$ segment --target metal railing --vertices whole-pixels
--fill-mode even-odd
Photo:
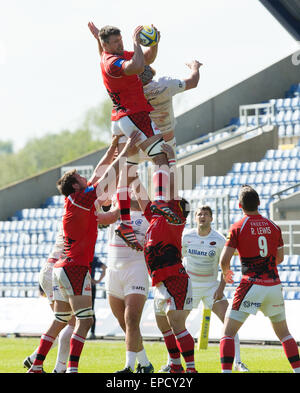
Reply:
[[[299,255],[300,253],[300,220],[295,220],[287,221],[289,220],[285,220],[283,221],[276,221],[276,223],[281,229],[284,240],[284,247],[288,249],[288,254],[291,255],[295,255],[293,254]]]
[[[226,234],[230,226],[230,217],[229,194],[224,194],[226,195],[207,198],[193,198],[189,199],[190,207],[190,213],[187,220],[187,224],[192,228],[196,227],[195,217],[195,213],[197,209],[200,205],[209,205],[213,211],[213,215],[214,221],[213,219],[215,229],[220,231],[221,233]]]
[[[300,183],[296,183],[296,184],[289,186],[282,190],[273,194],[271,194],[271,197],[272,199],[276,197],[277,196],[280,201],[282,195],[288,191],[292,189],[296,188],[300,186]]]
[[[275,117],[275,103],[259,103],[261,104],[246,105],[242,105],[239,107],[239,111],[241,123],[247,127],[249,123],[249,117],[253,118],[257,126],[261,124],[270,125],[272,124]]]

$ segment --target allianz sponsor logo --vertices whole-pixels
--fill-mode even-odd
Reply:
[[[190,249],[189,247],[188,252],[190,255],[194,255],[205,256],[214,257],[216,254],[215,250],[210,250],[209,252],[205,251],[203,251],[195,249]]]

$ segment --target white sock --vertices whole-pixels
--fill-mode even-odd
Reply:
[[[137,360],[138,362],[142,367],[147,366],[151,363],[150,362],[148,358],[147,357],[145,349],[143,348],[144,349],[139,352],[137,352]]]
[[[130,351],[126,351],[126,363],[125,368],[130,367],[133,371],[135,367],[136,357],[137,359],[137,353],[135,352]]]
[[[241,362],[240,349],[240,342],[238,334],[236,334],[234,338],[235,348],[235,357],[234,361],[236,365],[239,362]]]
[[[73,326],[69,325],[68,325],[60,332],[58,342],[58,349],[56,361],[55,368],[54,368],[57,373],[62,373],[66,371],[67,365],[67,361],[69,356],[70,346],[70,341],[74,328]]]

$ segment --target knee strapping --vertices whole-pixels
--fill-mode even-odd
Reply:
[[[69,321],[72,317],[72,312],[70,311],[66,312],[56,312],[54,313],[55,319],[56,320],[59,322],[64,323],[68,323]]]
[[[75,317],[78,319],[86,319],[93,318],[94,314],[94,310],[90,307],[88,308],[84,308],[80,309],[75,312]]]

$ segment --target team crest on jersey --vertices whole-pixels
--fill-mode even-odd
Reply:
[[[215,250],[210,250],[208,254],[210,258],[211,256],[212,258],[215,257],[216,254]]]
[[[138,219],[136,220],[135,221],[135,225],[139,226],[142,225],[143,221],[142,219]]]

